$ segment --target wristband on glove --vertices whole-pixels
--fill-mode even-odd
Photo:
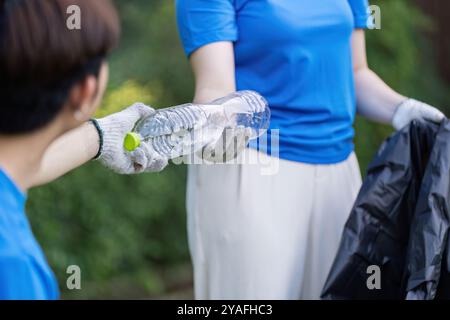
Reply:
[[[92,118],[92,119],[88,120],[93,124],[97,131],[99,136],[99,149],[96,155],[93,159],[94,160],[96,160],[101,156],[103,148],[104,140],[103,135],[103,131],[102,131],[98,122],[96,119]]]

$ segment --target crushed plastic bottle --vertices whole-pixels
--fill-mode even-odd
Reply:
[[[154,150],[164,157],[173,158],[193,153],[208,145],[213,144],[221,138],[225,128],[244,128],[250,140],[257,138],[266,132],[269,126],[270,118],[270,111],[267,101],[260,95],[253,91],[240,91],[214,101],[208,104],[187,104],[158,110],[150,116],[139,120],[132,132],[128,133],[124,142],[125,149],[132,152],[140,145],[141,141],[150,142]]]

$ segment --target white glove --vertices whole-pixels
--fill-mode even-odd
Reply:
[[[122,111],[97,120],[99,126],[103,137],[103,144],[100,151],[99,161],[105,166],[120,174],[135,174],[145,172],[157,172],[162,170],[168,165],[168,159],[164,158],[154,151],[150,143],[142,142],[140,146],[132,152],[129,152],[124,149],[124,139],[127,133],[131,131],[134,127],[136,122],[143,117],[150,116],[155,110],[141,103],[137,103]]]
[[[412,99],[408,99],[398,106],[396,110],[392,119],[392,124],[395,129],[399,130],[409,124],[412,120],[419,119],[429,120],[434,122],[439,123],[446,117],[442,112],[435,108],[429,105],[419,101]]]
[[[252,129],[244,127],[239,127],[235,128],[226,128],[223,133],[220,139],[216,143],[210,144],[202,148],[197,155],[203,159],[209,162],[216,163],[222,163],[230,161],[236,158],[246,147],[249,141],[249,139],[252,133]]]

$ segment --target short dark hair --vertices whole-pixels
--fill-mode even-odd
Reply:
[[[42,128],[53,120],[61,110],[68,97],[71,88],[90,74],[97,75],[106,56],[118,43],[120,31],[119,21],[116,10],[110,0],[0,0],[0,134],[16,134],[27,133]],[[79,6],[81,14],[81,29],[70,30],[67,25],[67,19],[71,16],[66,11],[70,5]]]

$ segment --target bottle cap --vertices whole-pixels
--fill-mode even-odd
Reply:
[[[126,150],[130,152],[133,151],[140,146],[141,142],[140,136],[136,133],[134,132],[130,132],[126,134],[124,141],[124,147]]]

